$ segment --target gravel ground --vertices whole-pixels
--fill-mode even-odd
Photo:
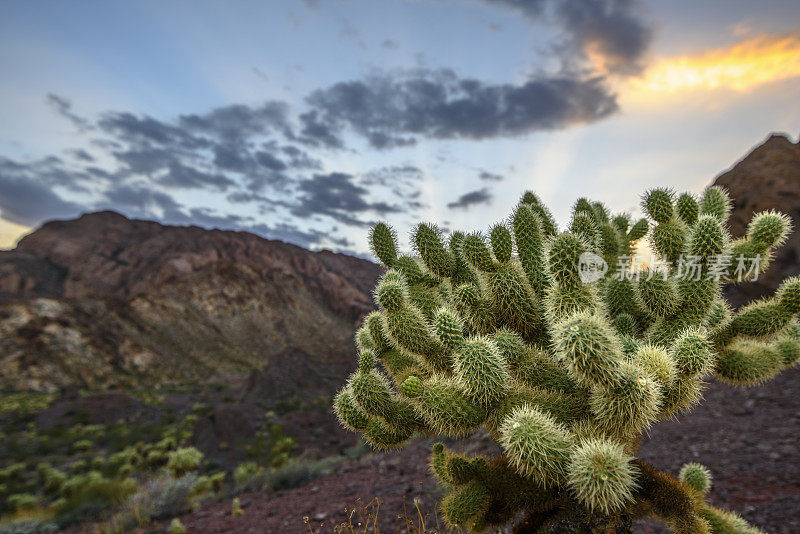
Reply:
[[[640,457],[659,468],[675,474],[686,461],[703,462],[712,472],[714,482],[710,500],[716,505],[737,511],[754,524],[773,534],[795,534],[800,533],[800,393],[800,369],[794,368],[759,388],[741,389],[714,382],[705,393],[705,403],[679,421],[662,423],[652,429],[640,452]],[[338,532],[334,527],[348,520],[345,511],[368,504],[376,498],[382,500],[378,517],[380,533],[407,532],[402,516],[404,500],[409,518],[417,518],[414,500],[428,517],[426,527],[435,527],[436,485],[427,468],[429,443],[415,443],[399,453],[369,456],[343,466],[336,474],[318,479],[305,486],[273,494],[252,493],[239,496],[244,514],[233,518],[230,513],[230,501],[207,503],[194,512],[180,517],[188,533],[279,533]],[[646,522],[635,526],[636,533],[655,533],[668,532],[663,526],[654,522]],[[168,521],[153,527],[149,532],[164,532]],[[473,450],[486,450],[487,443],[466,445]],[[303,522],[308,516],[312,529]]]

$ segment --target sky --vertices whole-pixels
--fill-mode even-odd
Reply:
[[[605,203],[614,211],[638,214],[640,193],[657,185],[698,192],[773,132],[785,133],[795,142],[800,129],[800,3],[795,0],[673,0],[303,0],[79,1],[57,2],[0,0],[0,248],[6,248],[44,222],[106,209],[163,223],[249,231],[309,248],[368,255],[368,228],[381,219],[396,228],[404,250],[414,223],[435,222],[444,230],[483,230],[506,218],[525,189],[537,192],[564,226],[574,201],[582,195]]]

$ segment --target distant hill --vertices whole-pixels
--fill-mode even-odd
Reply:
[[[353,362],[353,332],[360,317],[372,309],[371,291],[382,268],[369,261],[327,251],[312,252],[287,243],[267,240],[249,233],[166,226],[153,222],[129,219],[112,211],[84,215],[77,220],[49,222],[20,241],[15,250],[0,252],[0,389],[53,391],[70,385],[95,389],[205,380],[262,368],[276,396],[299,384],[309,393],[329,394]]]
[[[732,302],[740,304],[757,297],[772,293],[783,279],[789,276],[800,274],[800,143],[792,143],[786,136],[773,134],[762,144],[754,149],[730,169],[716,178],[714,184],[726,187],[735,202],[730,222],[730,230],[735,238],[746,234],[747,224],[755,212],[772,209],[783,212],[792,218],[794,229],[787,242],[778,251],[768,271],[762,275],[758,281],[728,288],[727,293]]]

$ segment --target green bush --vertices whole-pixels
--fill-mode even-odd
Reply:
[[[65,525],[104,517],[121,504],[127,497],[135,492],[137,488],[136,482],[132,478],[118,479],[110,479],[105,477],[97,471],[91,471],[85,474],[75,476],[69,479],[61,486],[61,499],[51,504],[51,509],[60,524]]]
[[[197,469],[202,461],[203,455],[199,450],[193,447],[187,447],[178,449],[169,453],[167,463],[165,468],[174,474],[175,478],[179,478],[189,472]]]
[[[8,496],[7,500],[7,505],[14,511],[30,510],[35,508],[39,505],[39,501],[36,496],[29,494],[16,494]]]

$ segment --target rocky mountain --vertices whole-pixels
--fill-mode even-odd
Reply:
[[[733,237],[745,235],[747,225],[754,213],[765,210],[774,209],[789,215],[793,222],[794,230],[787,241],[776,254],[769,269],[756,281],[728,288],[728,295],[732,302],[739,304],[773,292],[781,280],[789,276],[800,274],[800,142],[794,144],[786,135],[773,134],[730,169],[716,178],[714,184],[724,186],[732,196],[734,203],[730,226]]]
[[[358,319],[373,308],[371,290],[382,269],[369,261],[327,251],[313,252],[286,243],[264,239],[249,233],[166,226],[150,221],[132,220],[111,211],[84,215],[77,220],[49,222],[20,241],[15,250],[0,252],[0,389],[48,391],[75,385],[91,389],[136,386],[160,383],[206,381],[259,368],[276,396],[299,383],[307,394],[328,394],[353,363],[353,333]]]

